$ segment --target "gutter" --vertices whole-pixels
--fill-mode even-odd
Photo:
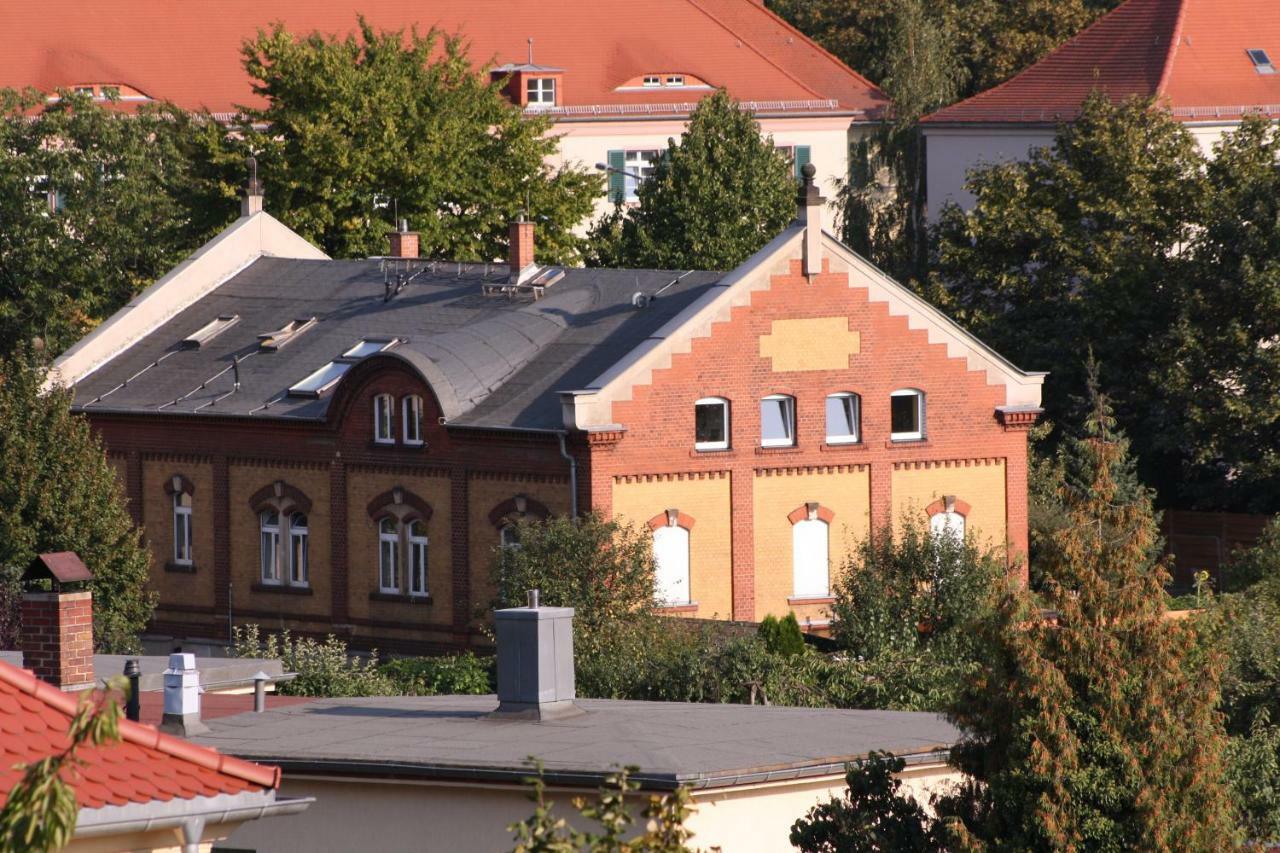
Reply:
[[[199,851],[201,836],[206,826],[302,813],[315,801],[315,797],[296,797],[276,799],[273,791],[194,798],[190,800],[175,799],[167,802],[141,803],[80,810],[74,834],[75,839],[90,838],[169,829],[181,829],[183,837],[182,853]]]
[[[571,520],[576,521],[579,515],[578,508],[577,465],[576,459],[568,452],[566,443],[567,431],[558,430],[559,448],[561,456],[569,462],[569,475],[571,514]]]

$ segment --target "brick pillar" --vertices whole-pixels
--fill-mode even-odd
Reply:
[[[347,473],[345,463],[339,452],[331,462],[329,495],[330,505],[330,557],[331,613],[332,621],[339,626],[347,624],[349,616],[348,516]]]
[[[450,511],[452,578],[453,584],[452,619],[454,643],[464,647],[470,645],[471,599],[471,570],[469,550],[469,497],[468,470],[460,466],[454,468],[451,473]]]
[[[127,508],[135,527],[141,527],[143,523],[143,469],[141,455],[138,451],[134,450],[127,453],[126,459],[124,488],[128,502]]]
[[[230,640],[230,621],[227,617],[231,607],[230,522],[230,496],[228,463],[225,456],[216,456],[213,462],[212,508],[213,512],[214,560],[213,570],[214,580],[215,625],[210,626],[213,637],[224,635]]]
[[[1006,479],[1006,524],[1009,565],[1011,569],[1016,569],[1024,585],[1029,584],[1029,572],[1028,561],[1029,549],[1027,484],[1028,478],[1028,459],[1025,451],[1008,456],[1005,461]]]
[[[749,470],[736,469],[730,474],[732,558],[732,619],[742,621],[755,621],[754,518],[753,489],[753,473]]]
[[[85,689],[94,686],[92,594],[88,591],[76,592],[28,592],[23,595],[21,643],[24,667],[33,671],[38,678],[65,690]]]
[[[397,258],[419,258],[419,232],[405,231],[395,231],[387,232],[390,244],[389,256]]]
[[[516,277],[526,267],[534,262],[534,223],[526,221],[522,215],[518,220],[509,225],[509,253],[508,260],[511,276]]]
[[[879,462],[871,464],[869,476],[871,521],[870,534],[874,537],[886,526],[896,523],[892,511],[892,478],[894,467],[890,462]]]

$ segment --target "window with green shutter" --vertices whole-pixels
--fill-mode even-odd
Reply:
[[[620,203],[625,200],[626,192],[626,183],[623,171],[625,167],[625,150],[609,150],[607,156],[607,162],[610,170],[608,174],[608,196],[610,201],[614,203]]]
[[[804,145],[805,146],[798,145],[794,147],[793,167],[794,165],[794,174],[797,180],[801,179],[801,171],[802,167],[810,162],[810,146]]]

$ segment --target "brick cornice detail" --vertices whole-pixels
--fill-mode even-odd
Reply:
[[[950,468],[996,465],[1003,465],[1006,461],[1004,457],[985,457],[981,458],[938,460],[924,460],[893,462],[894,470],[913,469]]]
[[[673,526],[671,523],[674,517],[675,525],[690,531],[695,523],[695,519],[687,514],[676,509],[669,509],[648,520],[647,525],[651,530],[655,531],[663,527]]]
[[[1036,409],[1017,409],[1013,410],[997,408],[995,414],[997,419],[1003,426],[1006,431],[1027,431],[1037,423],[1043,411]]]
[[[931,517],[940,513],[948,511],[947,506],[948,497],[945,496],[930,503],[924,510],[927,517]],[[971,505],[965,501],[954,496],[950,496],[952,503],[952,511],[967,518],[972,510]]]
[[[835,513],[830,509],[815,502],[810,502],[800,506],[788,514],[788,520],[793,525],[801,521],[809,519],[812,513],[819,520],[829,524],[833,521]]]
[[[273,483],[260,489],[249,498],[248,505],[256,512],[260,512],[269,507],[275,506],[283,510],[287,507],[306,513],[311,513],[312,501],[300,490],[282,480],[278,480]]]
[[[520,495],[504,501],[493,508],[489,514],[489,521],[496,528],[500,528],[515,519],[534,518],[541,520],[547,519],[550,515],[548,508],[540,502],[526,496]]]
[[[696,472],[660,473],[652,474],[628,474],[616,475],[614,479],[615,483],[626,483],[673,482],[689,480],[722,479],[729,476],[729,471],[717,470],[716,471]]]
[[[451,471],[448,467],[434,466],[383,465],[360,463],[349,463],[347,470],[352,474],[370,473],[377,474],[409,475],[427,477],[447,478],[451,476]]]
[[[511,472],[507,471],[469,471],[469,479],[477,481],[506,482],[535,483],[540,484],[565,484],[569,481],[567,476],[559,475]]]
[[[615,445],[625,436],[625,431],[621,430],[605,430],[586,433],[586,439],[589,446],[596,447],[605,447]]]
[[[849,465],[819,465],[780,467],[755,468],[754,472],[759,476],[769,477],[774,476],[790,476],[820,474],[839,474],[866,471],[870,467],[866,464],[853,464]]]
[[[415,494],[401,487],[397,487],[376,496],[367,504],[367,512],[371,519],[378,521],[384,516],[392,513],[394,507],[401,506],[410,508],[416,517],[424,521],[429,521],[433,514],[431,506],[424,500]]]

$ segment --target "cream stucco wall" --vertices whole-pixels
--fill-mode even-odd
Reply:
[[[964,189],[967,172],[979,166],[1026,159],[1032,148],[1052,146],[1055,131],[1051,127],[1026,130],[999,128],[954,128],[928,127],[924,132],[926,143],[926,189],[929,222],[936,222],[945,204],[952,201],[967,210],[972,207],[975,198]]]

